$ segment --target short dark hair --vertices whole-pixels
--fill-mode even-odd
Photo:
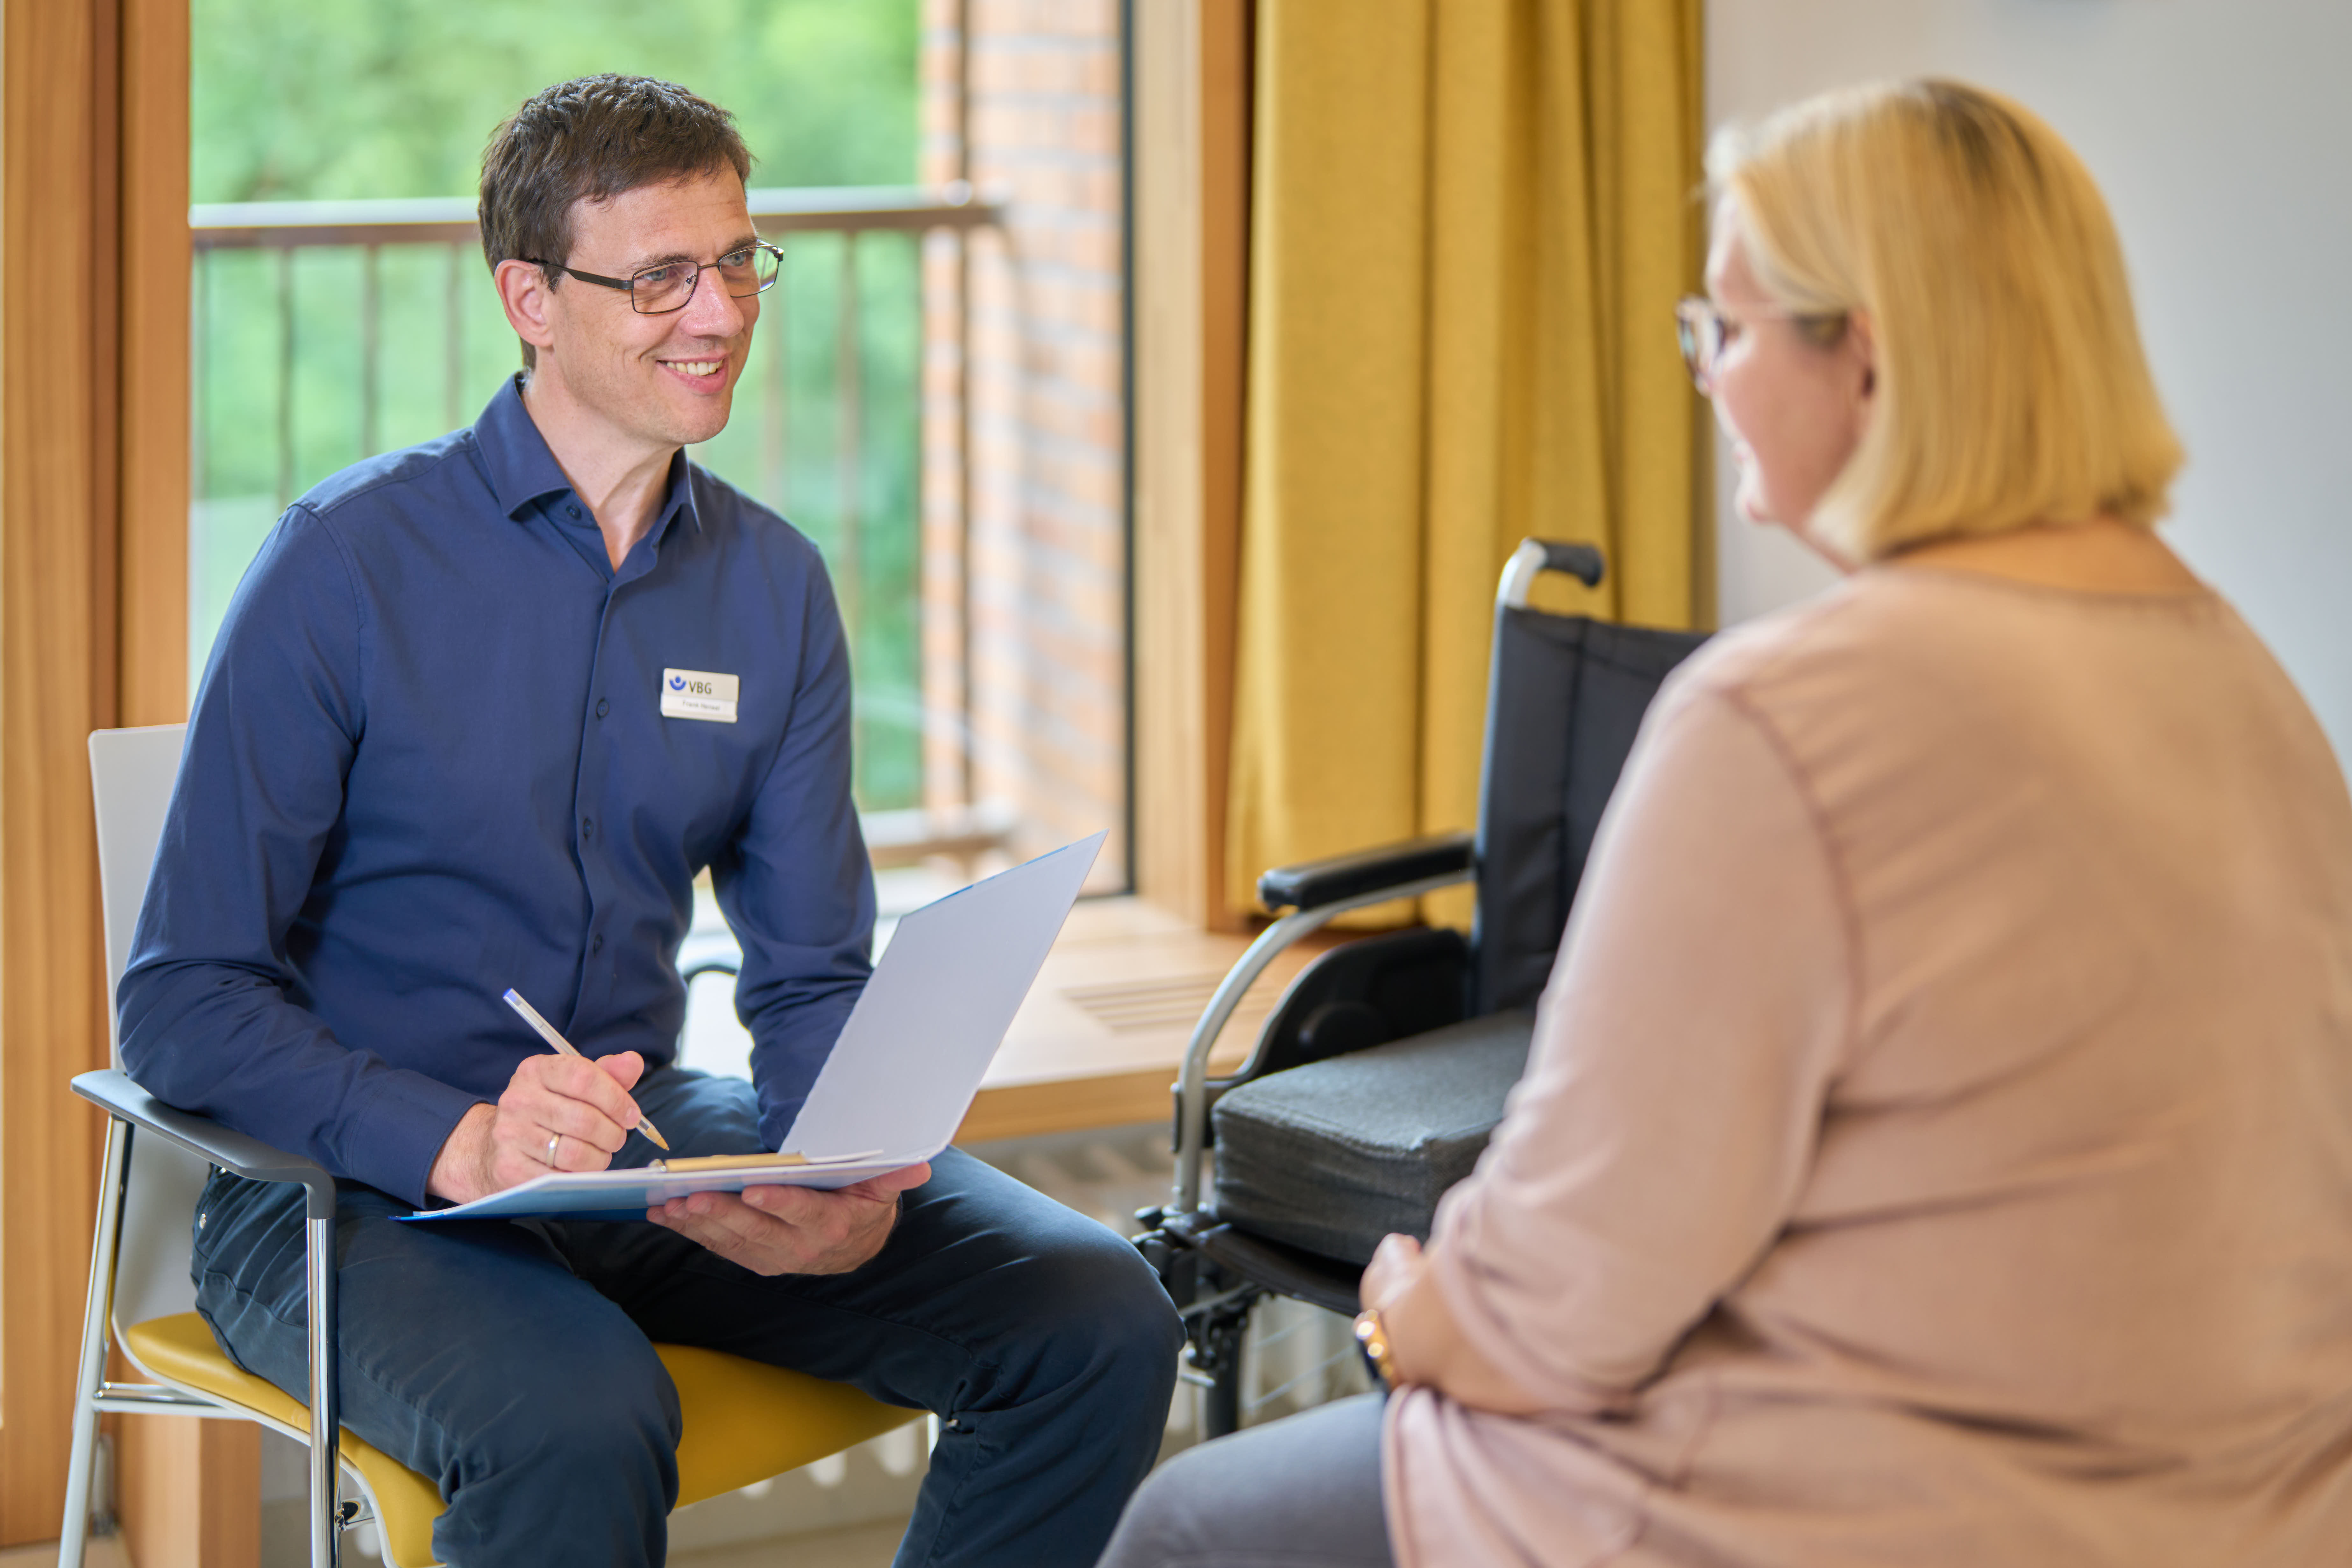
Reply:
[[[572,209],[580,199],[604,200],[649,185],[731,168],[748,184],[751,158],[730,113],[676,84],[651,78],[605,74],[575,79],[546,88],[524,102],[492,135],[483,155],[478,213],[483,253],[493,272],[501,260],[514,258],[564,264],[572,254]],[[532,347],[522,345],[526,368],[535,362]]]

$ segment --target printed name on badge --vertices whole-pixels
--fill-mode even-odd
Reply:
[[[660,706],[662,716],[732,723],[737,721],[740,679],[735,675],[671,668],[662,671]]]

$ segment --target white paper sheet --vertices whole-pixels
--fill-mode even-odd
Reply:
[[[757,1184],[835,1188],[929,1159],[947,1148],[1064,923],[1107,835],[1097,833],[950,895],[903,917],[786,1138],[786,1148],[820,1163],[736,1173],[667,1173],[646,1169],[549,1174],[467,1205],[402,1216],[416,1222],[542,1215],[641,1216],[646,1207],[696,1191],[738,1191]]]

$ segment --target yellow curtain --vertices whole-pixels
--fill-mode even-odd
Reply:
[[[1701,0],[1275,0],[1258,6],[1246,456],[1227,884],[1245,908],[1264,868],[1475,824],[1494,584],[1509,552],[1527,535],[1591,541],[1606,550],[1610,572],[1600,591],[1551,591],[1546,606],[1682,628],[1712,616],[1701,419],[1674,343],[1672,302],[1695,283],[1700,262]],[[1466,897],[1432,900],[1431,919],[1466,919]]]

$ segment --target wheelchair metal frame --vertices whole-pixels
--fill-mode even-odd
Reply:
[[[1205,1436],[1216,1436],[1238,1429],[1241,1416],[1241,1343],[1250,1312],[1261,1299],[1282,1292],[1339,1311],[1344,1306],[1328,1281],[1311,1278],[1271,1245],[1234,1235],[1202,1206],[1202,1186],[1209,1149],[1208,1112],[1220,1092],[1259,1075],[1285,1007],[1276,1005],[1244,1064],[1227,1080],[1211,1079],[1209,1059],[1244,995],[1276,956],[1303,937],[1349,911],[1476,880],[1476,839],[1471,833],[1452,833],[1267,872],[1259,881],[1260,897],[1269,909],[1287,910],[1258,936],[1220,984],[1191,1034],[1174,1089],[1175,1179],[1170,1205],[1138,1213],[1145,1230],[1135,1243],[1168,1287],[1187,1328],[1185,1380],[1206,1390]],[[1535,581],[1545,571],[1561,571],[1593,587],[1604,569],[1600,552],[1591,546],[1529,539],[1522,542],[1500,574],[1496,610],[1528,608]],[[1265,1275],[1287,1277],[1280,1292],[1260,1280]]]

